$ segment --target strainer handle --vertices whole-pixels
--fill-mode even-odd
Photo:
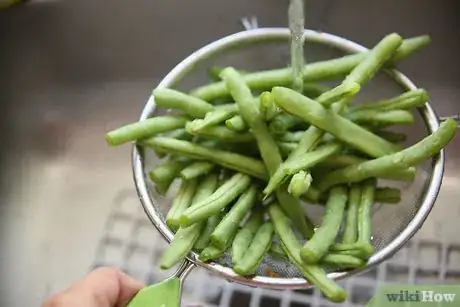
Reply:
[[[173,275],[165,280],[156,284],[146,287],[139,291],[133,299],[129,302],[128,307],[179,307],[181,300],[182,286],[185,279],[191,271],[196,265],[188,259],[185,259]]]
[[[458,127],[460,127],[460,113],[458,113],[453,115],[447,116],[443,116],[438,119],[442,122],[443,122],[448,119],[450,118],[455,120],[457,123]]]
[[[175,277],[179,278],[181,285],[181,287],[183,283],[188,275],[196,266],[193,262],[187,259],[185,259],[180,265],[179,267],[173,275]]]

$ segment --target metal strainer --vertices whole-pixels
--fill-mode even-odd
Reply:
[[[207,83],[206,69],[213,65],[232,66],[250,71],[255,70],[279,68],[289,63],[289,30],[284,28],[263,28],[245,31],[225,37],[203,47],[189,56],[175,67],[160,83],[157,87],[172,88],[187,91],[197,86]],[[375,206],[373,218],[373,241],[375,252],[364,269],[329,272],[328,276],[335,280],[347,277],[378,264],[390,257],[404,245],[420,228],[432,209],[442,182],[444,163],[444,151],[417,168],[416,180],[411,184],[383,182],[380,185],[399,187],[403,192],[401,204],[395,205]],[[294,266],[267,256],[256,276],[250,278],[238,276],[232,269],[227,256],[216,262],[204,263],[199,260],[197,253],[191,252],[188,257],[175,274],[182,281],[194,266],[199,265],[228,280],[251,286],[278,289],[311,287],[310,283],[304,279]],[[146,212],[151,221],[168,242],[172,241],[173,233],[165,223],[165,217],[172,198],[157,195],[148,179],[147,173],[159,162],[152,151],[134,145],[132,156],[134,179],[139,197]],[[334,35],[310,30],[305,30],[306,60],[310,62],[338,57],[346,53],[364,52],[368,49],[358,44]],[[356,99],[370,101],[368,100],[396,96],[402,89],[409,90],[417,88],[406,76],[394,69],[376,76],[363,90]],[[439,128],[439,119],[428,103],[415,114],[416,122],[413,126],[404,128],[404,132],[408,134],[408,143],[411,144]],[[155,102],[152,95],[142,111],[141,121],[165,111],[155,112]],[[317,206],[306,206],[307,210],[315,222],[319,222],[323,210]],[[267,272],[268,266],[281,277],[271,277]]]

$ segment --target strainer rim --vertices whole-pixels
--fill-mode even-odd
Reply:
[[[423,202],[419,209],[411,221],[400,234],[382,249],[375,253],[369,260],[365,268],[346,271],[329,273],[328,277],[337,280],[354,275],[374,267],[390,257],[404,245],[421,227],[432,209],[441,186],[444,168],[444,149],[438,155],[433,158],[433,170]],[[240,32],[226,36],[202,47],[187,57],[178,64],[163,78],[158,87],[171,87],[185,75],[200,61],[228,47],[251,41],[262,41],[272,39],[288,39],[290,34],[288,28],[259,28]],[[304,288],[312,286],[308,281],[302,278],[284,278],[259,276],[248,278],[237,275],[232,269],[214,262],[208,263],[201,262],[195,252],[191,252],[187,258],[194,263],[229,280],[250,286],[278,289],[295,288]],[[145,212],[156,228],[169,243],[173,239],[173,234],[156,212],[155,207],[156,202],[148,188],[148,181],[144,172],[144,162],[142,156],[142,149],[134,144],[132,152],[132,159],[133,177],[138,195]],[[325,44],[350,53],[364,52],[370,49],[359,44],[336,35],[312,30],[304,30],[305,40]],[[439,128],[439,122],[438,117],[428,102],[419,111],[427,126],[429,134]],[[388,70],[394,80],[409,90],[418,88],[409,78],[397,70]],[[155,104],[153,95],[151,95],[142,111],[139,121],[149,118],[155,111]]]

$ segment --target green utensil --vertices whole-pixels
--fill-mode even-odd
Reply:
[[[138,292],[134,298],[129,303],[127,307],[179,307],[181,300],[181,292],[182,282],[195,265],[188,260],[185,260],[178,269],[172,276],[161,282],[144,288]]]

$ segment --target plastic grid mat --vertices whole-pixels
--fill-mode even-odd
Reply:
[[[290,307],[363,306],[373,295],[381,283],[422,283],[460,284],[460,245],[456,245],[434,241],[428,241],[415,237],[401,250],[392,258],[374,269],[348,279],[339,283],[349,292],[348,300],[342,304],[334,304],[324,300],[317,289],[279,291],[255,288],[228,282],[221,278],[212,275],[202,268],[195,268],[187,278],[183,287],[182,306],[261,306],[268,307],[275,306]],[[106,223],[105,232],[99,243],[93,267],[104,266],[116,266],[148,284],[158,282],[171,275],[176,270],[163,271],[158,268],[158,262],[167,243],[150,222],[146,216],[134,190],[128,189],[118,192],[113,202],[113,207]]]

